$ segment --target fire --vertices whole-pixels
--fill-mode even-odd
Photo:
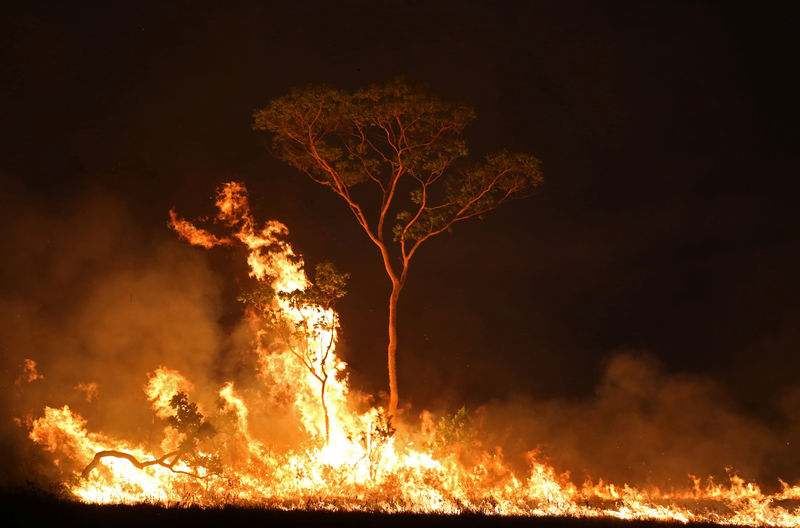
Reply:
[[[177,233],[179,237],[187,241],[191,244],[209,249],[218,245],[232,245],[232,241],[227,238],[219,238],[205,230],[197,228],[189,222],[178,217],[174,211],[170,209],[170,221],[168,225]]]
[[[167,422],[160,445],[137,445],[90,430],[88,422],[68,407],[46,407],[42,416],[30,422],[30,439],[50,452],[72,494],[81,501],[100,504],[153,502],[169,505],[258,505],[275,508],[463,513],[476,512],[504,515],[605,517],[778,526],[800,525],[800,487],[781,482],[781,491],[771,494],[733,474],[724,485],[690,476],[684,489],[643,489],[597,481],[577,484],[548,464],[538,452],[530,452],[528,473],[514,472],[499,449],[488,449],[464,437],[459,415],[437,422],[425,411],[418,426],[389,419],[383,408],[366,406],[364,397],[349,388],[346,363],[336,355],[339,321],[333,306],[310,294],[315,286],[305,274],[302,261],[287,241],[288,228],[275,220],[259,226],[250,212],[245,186],[228,182],[218,190],[216,219],[234,232],[222,238],[170,212],[170,226],[181,238],[206,249],[240,242],[249,249],[250,274],[263,287],[248,297],[248,316],[256,332],[254,348],[260,386],[242,388],[226,380],[215,393],[216,409],[194,405],[195,384],[167,364],[147,374],[143,389],[156,417]],[[303,440],[289,449],[279,449],[260,436],[254,424],[267,409],[292,419]],[[24,381],[39,379],[33,360],[26,360]]]
[[[22,383],[31,383],[37,380],[43,379],[45,377],[37,371],[37,364],[33,359],[26,358],[23,362],[23,371],[21,375],[16,379],[15,384],[19,385]]]
[[[99,390],[98,386],[96,382],[92,382],[88,383],[80,383],[72,387],[77,391],[84,393],[86,401],[90,403],[97,398],[99,394]]]
[[[160,418],[166,418],[172,414],[172,410],[169,405],[171,397],[175,394],[182,391],[189,392],[193,391],[193,386],[180,372],[162,366],[148,376],[148,381],[144,388],[144,391],[152,405],[155,414]]]

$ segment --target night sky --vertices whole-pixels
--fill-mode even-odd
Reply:
[[[184,246],[165,226],[171,206],[189,218],[213,214],[211,198],[218,183],[234,179],[247,183],[257,218],[284,221],[308,267],[328,259],[353,275],[349,294],[339,306],[343,321],[342,356],[351,364],[353,385],[372,394],[385,388],[385,314],[389,285],[376,251],[339,198],[269,155],[267,137],[251,130],[251,112],[295,87],[321,81],[348,90],[400,76],[474,107],[478,117],[466,131],[473,157],[504,148],[533,153],[542,160],[546,181],[534,197],[507,206],[425,245],[414,263],[401,301],[399,367],[401,399],[415,407],[477,405],[518,393],[535,398],[574,398],[593,394],[609,359],[624,351],[653,356],[666,372],[695,374],[718,382],[741,410],[768,416],[796,382],[800,344],[800,255],[798,194],[796,13],[776,3],[737,9],[726,2],[351,2],[172,2],[18,3],[0,10],[0,169],[4,248],[2,285],[6,302],[36,298],[41,312],[69,311],[88,276],[132,257],[144,263],[154,242]],[[232,329],[243,310],[234,297],[249,283],[240,253],[189,249],[220,277],[219,325]],[[97,257],[80,258],[81,229],[64,239],[63,227],[105,222],[91,215],[99,200],[110,217],[125,216],[127,228]],[[59,273],[62,252],[73,256],[73,271]]]

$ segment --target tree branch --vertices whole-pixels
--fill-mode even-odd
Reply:
[[[81,473],[81,478],[86,479],[94,468],[98,466],[103,458],[112,457],[126,460],[139,469],[143,469],[150,466],[157,465],[167,468],[174,473],[183,474],[200,479],[209,477],[197,474],[199,473],[175,469],[174,467],[182,453],[180,449],[166,454],[159,458],[145,461],[140,461],[133,455],[124,451],[112,450],[104,450],[96,453],[91,462],[85,467]],[[171,462],[167,462],[167,458],[175,457]]]
[[[502,176],[508,173],[511,169],[509,168],[499,172],[483,190],[471,199],[455,214],[451,220],[447,222],[441,227],[430,232],[416,242],[409,253],[408,259],[410,259],[422,243],[426,240],[446,230],[456,223],[487,212],[496,208],[507,200],[510,195],[516,190],[516,186],[512,186],[501,199],[492,202],[491,206],[482,209],[468,214],[464,214],[470,207],[488,193],[497,183]]]

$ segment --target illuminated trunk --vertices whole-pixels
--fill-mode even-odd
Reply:
[[[320,396],[321,400],[321,405],[324,413],[325,429],[325,435],[326,445],[328,445],[330,440],[330,424],[328,410],[325,397],[325,393],[328,376],[324,369],[324,363],[323,365],[323,377],[321,381],[321,392]]]
[[[399,398],[398,391],[396,365],[397,337],[397,311],[399,296],[403,286],[398,282],[394,281],[389,303],[389,311],[388,332],[389,336],[388,351],[388,367],[390,392],[389,409],[388,411],[390,416],[395,416]]]

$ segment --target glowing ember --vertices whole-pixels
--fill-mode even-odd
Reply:
[[[228,237],[218,237],[170,212],[170,226],[192,244],[206,248],[240,242],[248,247],[251,274],[262,287],[248,296],[248,316],[257,336],[254,346],[261,386],[241,388],[227,380],[216,392],[217,409],[204,409],[193,403],[196,387],[179,372],[165,365],[146,375],[144,391],[156,417],[167,422],[160,445],[140,446],[87,430],[87,422],[68,407],[44,409],[44,415],[30,423],[30,438],[52,454],[53,462],[64,471],[69,489],[80,500],[93,503],[157,502],[172,505],[258,504],[266,507],[457,513],[478,512],[506,515],[558,515],[712,522],[730,524],[797,526],[800,522],[800,487],[783,483],[780,491],[771,495],[732,474],[725,485],[690,477],[683,490],[640,489],[601,482],[574,483],[531,451],[526,475],[513,471],[500,450],[489,450],[463,440],[463,423],[458,416],[436,422],[430,413],[423,413],[418,425],[388,420],[383,408],[366,408],[363,397],[349,389],[345,364],[336,354],[338,317],[331,304],[338,294],[325,297],[319,278],[334,271],[318,268],[315,286],[305,276],[302,263],[286,240],[288,228],[273,220],[259,228],[251,215],[244,186],[235,182],[222,185],[217,198],[218,220],[235,231]],[[278,448],[261,438],[254,424],[268,422],[267,415],[295,422],[301,441],[289,448]],[[32,360],[26,360],[24,382],[40,378]],[[97,397],[97,384],[86,383],[78,387],[88,398]]]

